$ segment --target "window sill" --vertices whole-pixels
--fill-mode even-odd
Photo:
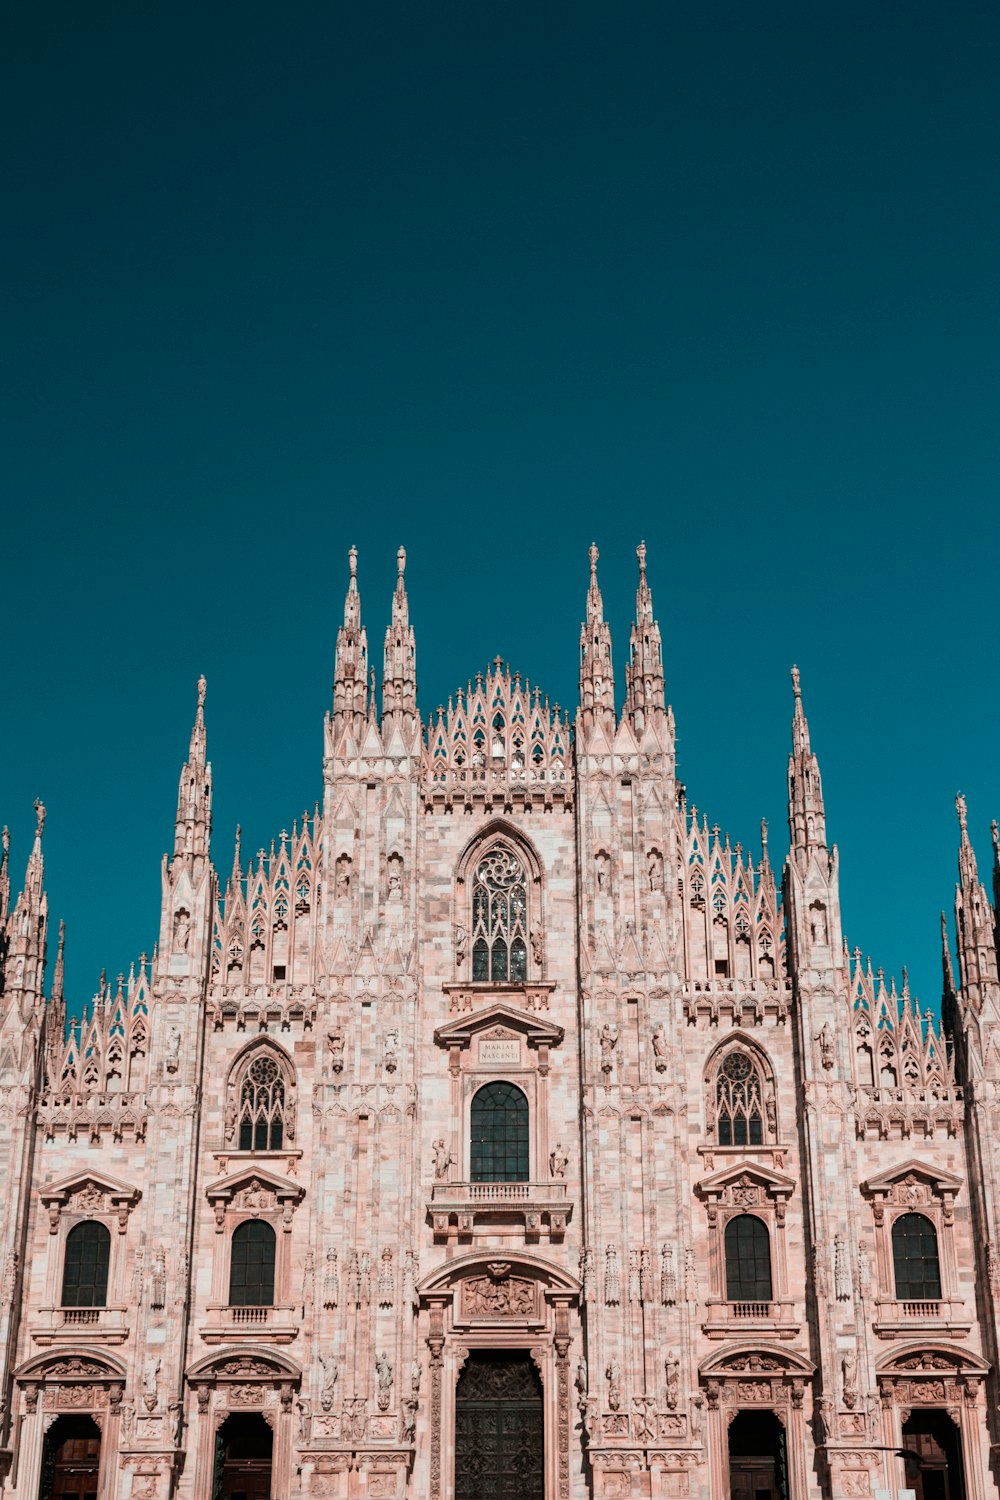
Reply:
[[[38,1320],[32,1330],[33,1340],[40,1345],[61,1344],[76,1341],[97,1341],[107,1344],[121,1344],[127,1340],[130,1330],[125,1320],[127,1311],[122,1305],[99,1307],[40,1308]]]
[[[433,1185],[428,1211],[433,1225],[435,1241],[441,1242],[452,1238],[469,1239],[476,1230],[512,1218],[521,1222],[526,1239],[539,1239],[544,1232],[550,1241],[561,1241],[573,1207],[567,1196],[567,1183],[560,1181],[541,1182],[440,1182]]]
[[[876,1316],[873,1326],[876,1336],[886,1339],[919,1336],[925,1334],[959,1336],[969,1334],[973,1320],[967,1315],[964,1302],[957,1300],[911,1300],[879,1299],[876,1304]]]
[[[206,1309],[209,1321],[199,1329],[200,1337],[208,1344],[245,1341],[259,1341],[263,1338],[268,1343],[288,1344],[297,1337],[299,1326],[296,1320],[297,1307],[293,1305],[249,1306],[213,1305]]]
[[[751,1333],[756,1337],[764,1335],[785,1340],[797,1337],[802,1321],[795,1316],[795,1299],[785,1298],[762,1302],[730,1302],[709,1298],[706,1318],[702,1326],[705,1335],[713,1339],[732,1338],[744,1332]]]

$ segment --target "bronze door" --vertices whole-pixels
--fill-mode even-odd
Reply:
[[[775,1459],[766,1456],[758,1458],[743,1457],[730,1459],[731,1500],[778,1500],[778,1493],[775,1482]]]
[[[60,1445],[53,1471],[51,1492],[52,1500],[97,1500],[100,1442],[99,1437],[69,1437]]]
[[[544,1431],[541,1383],[529,1355],[520,1351],[472,1352],[460,1377],[456,1392],[455,1500],[544,1500]]]

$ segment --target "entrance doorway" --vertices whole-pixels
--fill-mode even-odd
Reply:
[[[257,1414],[230,1415],[219,1430],[217,1438],[213,1500],[270,1500],[271,1494],[273,1434],[265,1419]]]
[[[97,1500],[101,1437],[100,1430],[91,1418],[84,1416],[62,1416],[57,1419],[45,1435],[39,1500]]]
[[[530,1357],[525,1351],[472,1351],[458,1381],[456,1392],[455,1500],[544,1500],[544,1431],[541,1381]]]
[[[730,1500],[787,1500],[788,1492],[786,1440],[784,1426],[771,1411],[740,1410],[729,1426]]]
[[[905,1459],[907,1485],[916,1491],[917,1500],[966,1500],[959,1431],[945,1411],[934,1409],[913,1411],[902,1427],[902,1448],[914,1456]]]

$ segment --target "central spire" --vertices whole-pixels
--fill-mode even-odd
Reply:
[[[639,581],[636,596],[636,617],[631,629],[629,661],[626,667],[626,699],[625,710],[637,733],[641,733],[650,718],[665,711],[664,681],[661,634],[653,613],[652,599],[646,576],[646,545],[641,541],[636,550],[639,564]]]
[[[392,603],[391,623],[386,633],[382,692],[383,722],[390,718],[401,719],[411,728],[416,718],[415,634],[409,620],[408,602],[405,585],[406,551],[401,545],[397,552],[397,581]]]
[[[788,767],[789,826],[792,853],[802,868],[811,850],[826,850],[825,809],[818,760],[811,750],[808,725],[803,708],[799,668],[793,665],[791,672],[794,700],[792,735],[793,745]]]
[[[603,603],[597,577],[598,548],[593,542],[589,550],[590,574],[585,621],[581,627],[580,648],[580,708],[581,724],[585,731],[599,723],[603,724],[609,734],[613,734],[615,727],[614,686],[610,630],[603,617]]]

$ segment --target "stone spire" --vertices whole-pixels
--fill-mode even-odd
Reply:
[[[397,554],[397,581],[392,603],[392,616],[385,640],[382,694],[383,724],[390,719],[412,727],[416,720],[415,635],[409,620],[408,602],[404,579],[406,556],[405,549],[400,545]]]
[[[358,724],[363,723],[366,713],[366,702],[368,671],[368,652],[366,631],[361,623],[361,603],[357,585],[357,548],[352,546],[349,552],[350,575],[344,610],[344,621],[337,634],[333,706],[335,715],[353,715]]]
[[[17,999],[22,1020],[27,1020],[33,1008],[41,1003],[46,951],[48,903],[44,885],[44,863],[42,849],[42,836],[46,814],[43,804],[36,800],[34,805],[36,816],[36,831],[31,852],[28,859],[23,887],[8,919],[6,932],[7,946],[4,990],[5,996]]]
[[[629,659],[626,669],[626,697],[625,710],[637,734],[641,733],[649,719],[665,712],[664,680],[661,633],[653,614],[652,599],[646,576],[646,546],[642,541],[636,550],[639,563],[639,580],[636,597],[636,617],[631,629]]]
[[[10,888],[9,869],[9,856],[10,836],[8,827],[4,826],[0,839],[0,934],[4,929],[9,911]],[[0,949],[0,957],[2,957],[2,949]]]
[[[959,860],[959,879],[956,889],[955,906],[959,964],[959,977],[963,996],[977,1013],[981,1010],[988,992],[996,986],[998,975],[994,913],[985,889],[979,879],[976,856],[968,834],[966,800],[960,793],[955,799],[960,829]]]
[[[818,760],[811,750],[808,725],[803,709],[798,666],[793,666],[791,670],[794,698],[794,708],[792,732],[793,744],[788,766],[789,824],[792,855],[803,869],[811,851],[826,850],[825,813]]]
[[[598,547],[592,543],[589,550],[590,564],[590,580],[587,598],[586,618],[581,628],[580,647],[580,714],[582,728],[586,731],[602,723],[611,737],[615,732],[614,685],[610,629],[603,617],[603,603],[597,578]]]
[[[202,675],[197,684],[197,709],[190,742],[189,755],[180,775],[177,811],[175,823],[174,856],[208,857],[211,822],[212,782],[211,767],[206,758],[206,734],[204,716],[206,681]]]

